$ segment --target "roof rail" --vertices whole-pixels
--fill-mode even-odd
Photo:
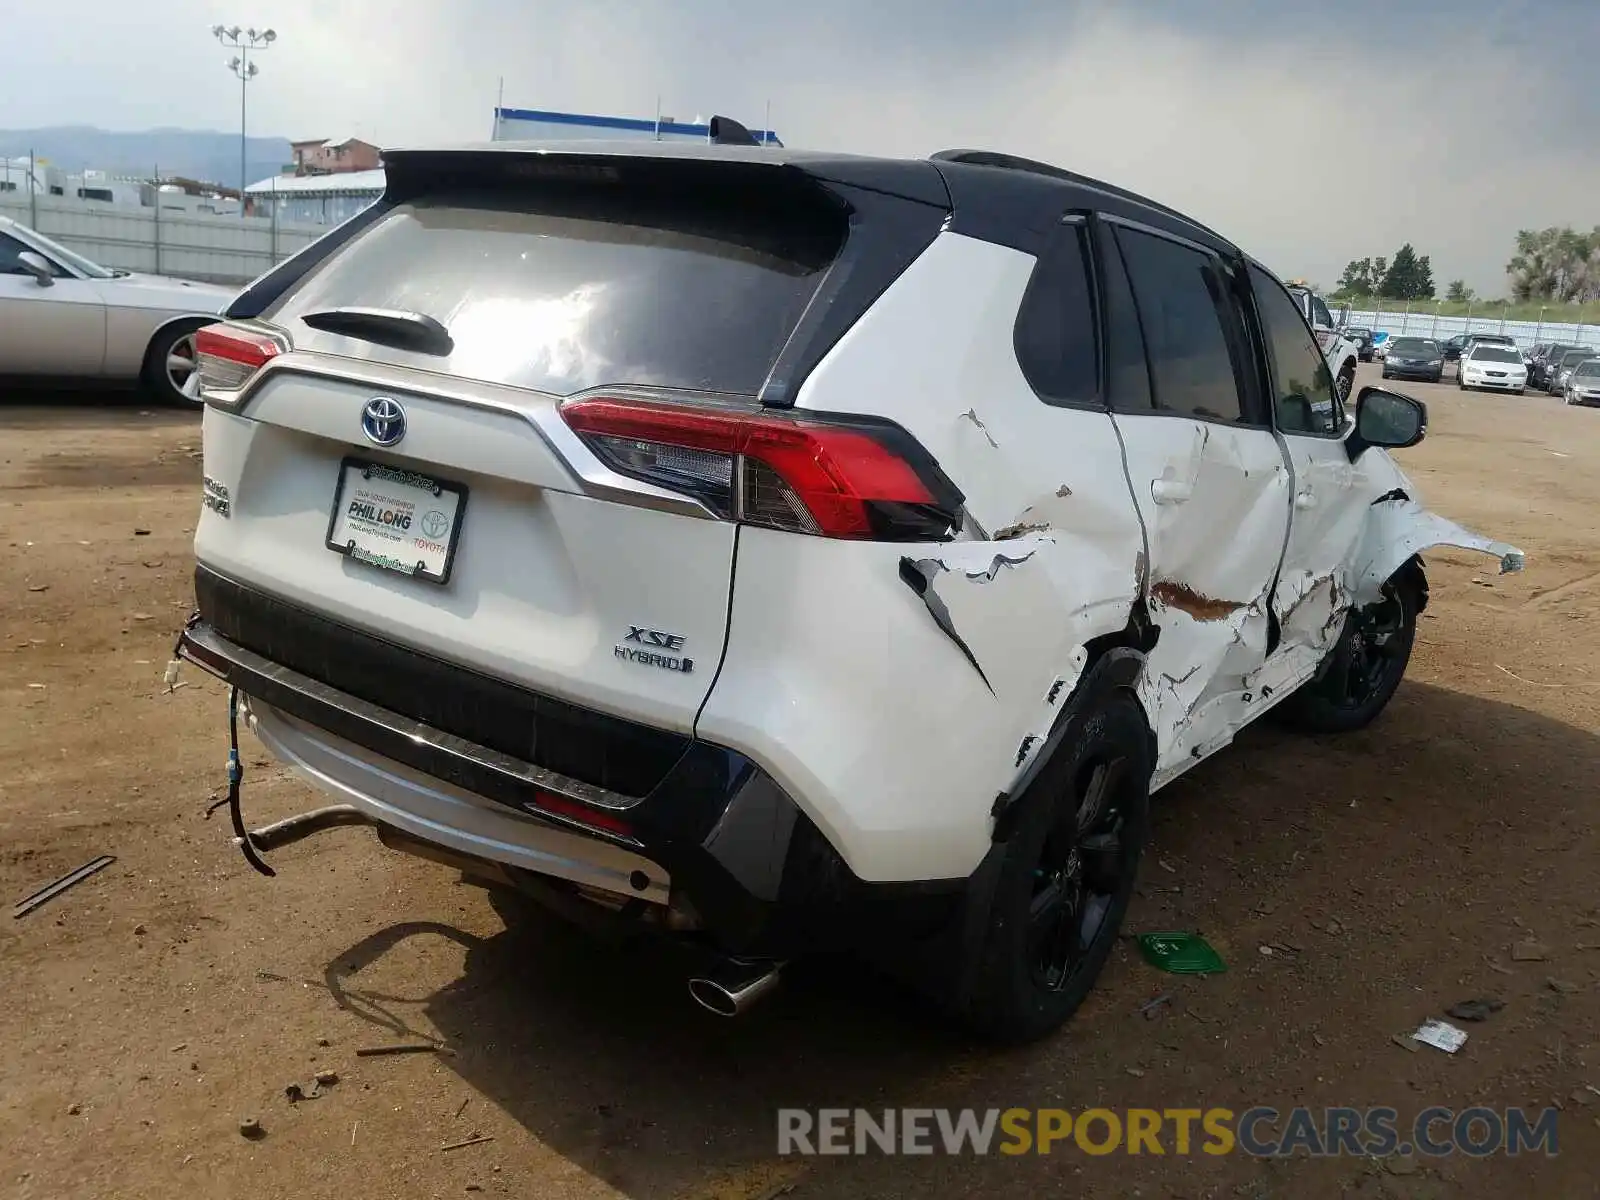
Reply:
[[[949,149],[929,155],[932,161],[957,163],[1020,171],[1053,178],[1091,188],[1144,206],[1192,226],[1231,246],[1231,241],[1188,215],[1127,189],[1036,160],[1001,152],[967,149]]]

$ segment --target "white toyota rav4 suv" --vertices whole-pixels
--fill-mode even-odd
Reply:
[[[503,145],[390,153],[384,199],[253,284],[198,341],[206,408],[196,607],[178,653],[232,684],[233,715],[339,802],[251,832],[238,811],[237,731],[230,790],[235,837],[250,860],[329,825],[371,824],[383,841],[582,915],[690,941],[708,964],[689,986],[708,1008],[731,1014],[768,989],[783,962],[812,950],[854,951],[902,975],[971,1026],[998,1039],[1035,1038],[1061,1023],[1085,996],[1112,946],[1134,883],[1151,795],[1277,706],[1312,731],[1354,730],[1378,714],[1401,681],[1427,590],[1418,551],[1448,542],[1521,566],[1521,553],[1428,513],[1384,449],[1420,441],[1426,412],[1417,401],[1369,387],[1347,416],[1313,335],[1279,280],[1216,233],[1159,204],[1043,164],[974,151],[901,162],[740,146]]]

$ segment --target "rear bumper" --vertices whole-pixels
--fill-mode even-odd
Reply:
[[[659,780],[641,795],[626,794],[484,744],[471,735],[472,706],[460,702],[482,679],[437,663],[428,699],[451,729],[396,710],[424,708],[422,701],[380,704],[278,662],[221,633],[244,605],[274,602],[202,570],[196,581],[202,609],[179,641],[178,654],[235,687],[247,698],[252,727],[267,747],[318,785],[384,825],[458,852],[609,893],[624,901],[691,912],[707,939],[725,953],[780,958],[820,949],[881,949],[951,933],[984,868],[969,878],[887,883],[862,881],[773,778],[744,755],[695,738],[685,740]],[[657,732],[606,715],[603,740],[585,742],[584,755],[567,755],[568,767],[648,739]],[[531,733],[535,744],[562,734],[559,724]],[[346,665],[337,673],[365,682],[366,676]],[[550,762],[552,747],[538,744],[539,758]]]

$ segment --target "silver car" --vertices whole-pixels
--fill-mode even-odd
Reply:
[[[1600,358],[1590,358],[1580,362],[1568,371],[1564,388],[1564,401],[1570,405],[1600,406]]]
[[[143,384],[164,402],[199,402],[193,336],[195,330],[216,320],[238,289],[102,267],[9,218],[0,217],[0,378],[38,382]]]

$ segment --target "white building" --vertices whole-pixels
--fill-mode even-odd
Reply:
[[[280,175],[247,186],[246,191],[252,213],[263,217],[276,213],[279,220],[335,225],[355,215],[380,197],[385,187],[384,171],[380,169],[327,175]],[[693,122],[680,122],[668,116],[657,119],[626,118],[497,107],[494,111],[493,140],[634,140],[709,141],[710,126],[698,118]],[[783,142],[771,131],[750,130],[761,143],[781,147]]]

